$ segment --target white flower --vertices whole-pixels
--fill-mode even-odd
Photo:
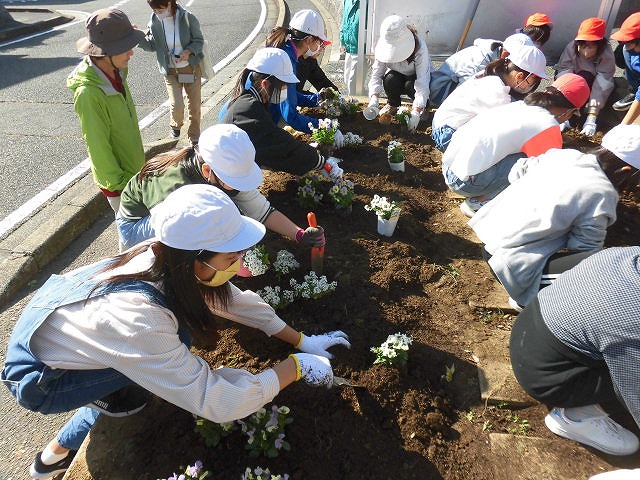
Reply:
[[[260,275],[265,273],[268,269],[269,264],[268,255],[263,245],[255,245],[244,253],[243,258],[243,265],[251,271],[252,275]]]
[[[398,202],[394,201],[390,201],[385,197],[380,197],[379,195],[375,194],[373,198],[368,205],[364,206],[365,210],[375,212],[379,216],[387,220],[395,216],[399,215],[401,210]]]
[[[285,275],[300,267],[299,263],[295,259],[294,255],[286,250],[281,250],[277,252],[276,259],[273,263],[273,267],[278,275]]]

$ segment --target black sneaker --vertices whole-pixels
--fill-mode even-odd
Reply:
[[[180,129],[171,128],[171,137],[176,138],[180,137]]]
[[[628,110],[635,99],[635,94],[633,93],[629,93],[628,95],[614,103],[612,106],[613,109],[617,111],[624,111]]]
[[[70,450],[67,456],[63,459],[51,465],[42,464],[41,457],[42,452],[39,452],[36,456],[29,470],[31,477],[35,479],[48,479],[65,472],[69,467],[73,459],[77,452],[76,450]]]
[[[148,399],[148,392],[144,389],[136,385],[132,385],[123,388],[111,394],[87,404],[86,406],[112,417],[123,417],[135,414],[141,410],[146,406]]]

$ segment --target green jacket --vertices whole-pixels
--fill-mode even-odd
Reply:
[[[359,14],[360,5],[358,0],[344,0],[342,23],[340,31],[340,43],[345,46],[346,52],[352,54],[357,54],[358,46]]]
[[[115,192],[121,191],[129,179],[138,172],[144,163],[145,157],[136,111],[126,82],[127,68],[120,70],[127,98],[113,88],[109,80],[101,70],[93,64],[87,55],[67,78],[67,85],[74,93],[74,108],[80,119],[82,132],[91,162],[91,169],[95,183],[102,189]]]

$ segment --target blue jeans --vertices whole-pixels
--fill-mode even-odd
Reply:
[[[447,125],[443,125],[443,126],[432,129],[432,139],[434,140],[436,148],[444,153],[450,142],[452,138],[453,133],[457,130]]]
[[[486,170],[478,174],[472,176],[465,181],[460,179],[449,169],[443,172],[448,187],[454,192],[467,197],[475,197],[484,196],[493,198],[509,185],[508,175],[511,169],[518,159],[526,157],[524,153],[518,152],[507,156]]]
[[[136,221],[128,220],[118,217],[116,217],[116,224],[120,240],[124,248],[127,249],[141,242],[149,239],[153,237],[155,233],[150,224],[150,215],[149,215]]]
[[[72,370],[51,368],[42,362],[31,352],[30,341],[34,333],[52,312],[59,307],[108,293],[123,291],[139,291],[155,303],[166,306],[166,302],[162,293],[144,282],[130,281],[98,287],[94,275],[107,266],[110,260],[90,265],[61,276],[52,275],[38,291],[23,311],[15,326],[8,344],[4,367],[0,375],[0,379],[22,407],[45,414],[57,413],[79,409],[58,433],[57,439],[61,446],[74,450],[79,448],[98,416],[98,412],[83,406],[132,384],[131,380],[119,372],[110,368],[86,370]]]

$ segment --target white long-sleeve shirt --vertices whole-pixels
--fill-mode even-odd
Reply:
[[[378,95],[384,92],[383,83],[383,78],[387,71],[392,70],[408,76],[412,75],[416,75],[416,79],[414,83],[415,93],[414,99],[412,104],[413,108],[425,108],[428,102],[430,92],[429,88],[431,68],[431,61],[428,49],[426,44],[422,38],[418,37],[419,46],[414,58],[414,62],[409,63],[405,60],[393,63],[386,63],[375,60],[371,70],[371,76],[368,85],[369,98],[376,93]]]
[[[255,375],[245,370],[226,368],[212,370],[204,360],[192,354],[178,336],[178,321],[170,310],[150,302],[145,295],[135,292],[123,292],[104,295],[56,309],[35,332],[31,341],[33,352],[43,363],[54,368],[77,370],[114,368],[145,389],[186,410],[216,422],[222,422],[245,417],[273,399],[280,390],[277,374],[271,368]],[[227,312],[214,312],[229,319],[261,330],[269,336],[280,331],[287,325],[254,292],[243,292],[232,285],[232,299]],[[149,267],[155,258],[150,248],[125,265],[108,273],[111,275],[141,271]]]
[[[492,256],[489,263],[496,275],[511,297],[522,305],[528,304],[537,293],[542,272],[549,257],[554,253],[565,248],[572,252],[600,250],[603,246],[607,227],[615,222],[618,193],[600,167],[595,156],[570,149],[553,149],[538,157],[520,159],[511,170],[509,177],[511,185],[478,211],[468,223]]]

